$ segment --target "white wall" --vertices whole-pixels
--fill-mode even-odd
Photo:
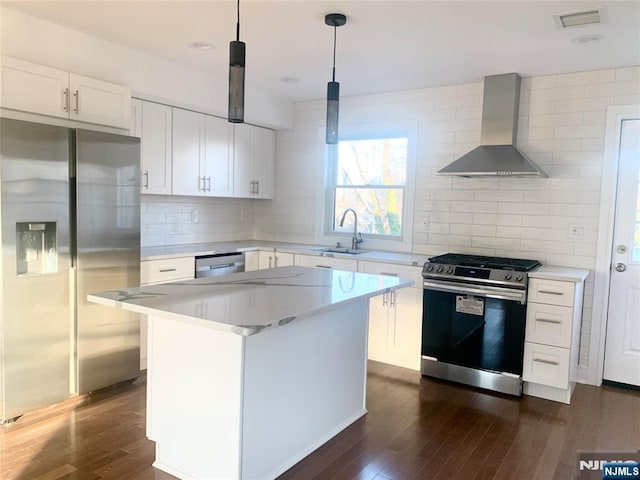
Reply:
[[[436,177],[437,170],[479,144],[483,88],[480,83],[384,94],[341,98],[340,124],[391,121],[415,121],[419,122],[415,207],[412,220],[413,252],[428,254],[457,252],[539,259],[542,263],[595,269],[606,110],[609,105],[640,104],[640,67],[625,68],[528,78],[522,82],[518,143],[549,175],[549,179],[489,178],[476,179]],[[295,104],[293,129],[277,132],[275,200],[255,207],[255,237],[261,239],[313,243],[320,219],[314,213],[322,194],[318,180],[324,162],[323,145],[318,133],[325,121],[325,102],[318,101]],[[593,280],[592,276],[587,281],[581,344],[581,364],[586,363],[591,327]],[[568,237],[570,224],[585,226],[585,238],[575,240]]]
[[[0,44],[2,54],[87,76],[128,86],[136,96],[199,110],[203,112],[227,117],[228,79],[205,74],[89,35],[4,8],[0,8]],[[245,118],[247,122],[273,128],[290,128],[292,120],[292,105],[290,101],[268,95],[247,85]]]

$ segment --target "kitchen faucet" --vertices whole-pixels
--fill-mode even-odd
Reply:
[[[358,226],[357,214],[355,210],[351,208],[347,208],[344,212],[338,226],[342,227],[344,223],[347,212],[352,212],[354,216],[354,228],[352,240],[352,244],[351,248],[356,250],[358,244],[364,242],[361,234],[357,232],[357,224]]]

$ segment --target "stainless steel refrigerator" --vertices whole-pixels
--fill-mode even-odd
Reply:
[[[138,315],[86,302],[86,294],[94,292],[139,286],[140,215],[139,204],[139,138],[32,123],[2,118],[0,122],[0,225],[2,242],[0,292],[0,421],[5,422],[32,410],[65,400],[71,394],[81,394],[137,377],[139,371],[139,322]]]

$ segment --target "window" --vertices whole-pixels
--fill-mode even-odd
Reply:
[[[371,124],[341,127],[341,137],[338,144],[327,148],[328,157],[324,209],[324,230],[318,239],[326,243],[340,242],[348,247],[353,231],[353,214],[346,214],[344,225],[340,228],[340,220],[347,209],[352,208],[358,214],[358,233],[362,233],[364,238],[363,249],[411,250],[413,199],[413,176],[415,149],[415,133],[417,125],[405,123]]]
[[[373,138],[349,138],[341,141],[333,151],[331,175],[332,214],[330,220],[329,232],[353,232],[353,219],[349,214],[346,218],[343,227],[338,226],[343,214],[348,207],[354,209],[358,216],[358,232],[362,233],[368,238],[402,239],[404,235],[405,218],[407,197],[407,182],[409,139],[407,135],[399,136],[384,135]]]

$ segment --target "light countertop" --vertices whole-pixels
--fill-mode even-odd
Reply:
[[[335,253],[322,251],[323,246],[252,240],[246,241],[221,242],[165,246],[145,247],[141,248],[141,260],[145,261],[186,256],[197,256],[238,251],[265,250],[271,250],[276,249],[281,252],[310,255],[390,263],[421,267],[429,259],[428,255],[382,251],[370,251],[362,248],[362,253],[352,254]]]
[[[139,313],[185,321],[245,336],[256,334],[266,329],[279,327],[291,322],[358,299],[375,296],[395,289],[409,286],[414,282],[396,277],[324,269],[291,266],[274,269],[262,270],[155,285],[132,288],[125,290],[94,293],[87,296],[89,301],[112,307],[121,308]]]
[[[528,274],[529,278],[535,278],[548,280],[569,281],[577,283],[585,281],[589,274],[589,270],[576,268],[556,266],[550,266],[544,265]]]

